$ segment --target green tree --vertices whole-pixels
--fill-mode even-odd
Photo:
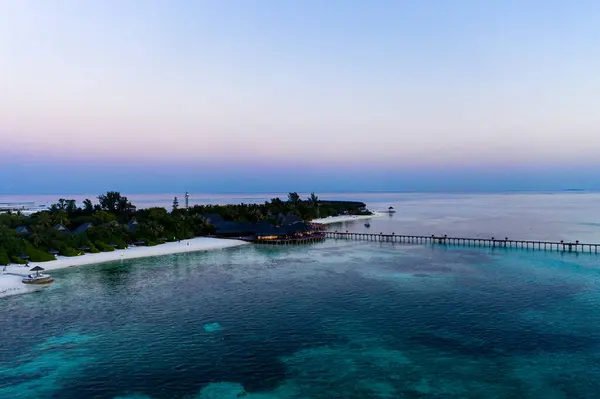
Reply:
[[[179,204],[178,199],[175,195],[172,206],[172,212],[176,212],[179,207]]]
[[[147,209],[147,218],[151,220],[159,222],[164,221],[168,218],[168,214],[166,210],[166,209],[158,207],[155,207]]]
[[[52,226],[53,224],[53,219],[51,215],[47,212],[46,211],[42,213],[37,217],[36,224],[44,228],[48,228]]]
[[[319,199],[317,195],[316,196],[314,192],[312,192],[308,200],[311,205],[315,211],[317,218],[321,217],[320,216],[320,212]]]
[[[67,200],[62,198],[61,197],[58,201],[57,206],[59,210],[65,210],[67,205]]]
[[[116,219],[115,215],[112,214],[103,210],[98,210],[93,213],[94,218],[100,223],[104,224],[105,223],[109,223],[115,221]]]
[[[288,194],[288,203],[293,204],[291,205],[297,206],[301,201],[301,199],[298,193],[296,192],[292,192]]]
[[[69,222],[69,219],[67,211],[63,211],[61,210],[56,212],[53,216],[53,224],[60,224],[64,226],[68,226]]]
[[[83,202],[83,206],[84,206],[83,210],[87,213],[92,213],[94,210],[94,206],[91,200],[89,199],[85,199]]]
[[[30,234],[29,238],[34,246],[35,247],[37,248],[42,244],[43,240],[43,236],[44,230],[42,226],[40,225],[33,225],[30,230]]]
[[[65,210],[68,214],[72,214],[76,212],[78,208],[77,209],[76,201],[73,199],[68,199],[70,200],[66,200],[65,206]]]
[[[11,256],[16,256],[22,252],[23,252],[25,245],[25,241],[18,236],[15,231],[3,225],[0,225],[0,242],[2,246],[7,252]]]
[[[10,258],[7,252],[4,248],[0,247],[0,265],[6,265],[10,264]]]
[[[145,235],[154,240],[161,237],[161,236],[164,231],[164,226],[153,220],[150,220],[143,225],[143,230],[142,230]]]
[[[123,196],[118,192],[110,191],[105,194],[98,196],[98,198],[101,209],[108,212],[120,214],[134,211],[135,207],[128,201],[127,197]]]

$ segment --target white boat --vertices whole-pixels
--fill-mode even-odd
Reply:
[[[386,212],[392,214],[392,213],[396,213],[396,211],[391,205]]]
[[[34,274],[30,274],[26,276],[21,281],[26,284],[51,284],[54,280],[50,275],[46,274],[41,274],[40,271],[46,270],[38,265],[30,270],[37,272]]]
[[[50,275],[46,274],[30,274],[22,279],[22,282],[26,284],[49,284],[53,282],[54,280]]]

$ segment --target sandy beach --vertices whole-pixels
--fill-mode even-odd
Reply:
[[[31,263],[26,267],[22,265],[12,265],[0,268],[0,298],[6,296],[31,292],[41,288],[21,283],[22,276],[30,274],[29,270],[37,264],[48,271],[65,268],[117,261],[122,260],[182,253],[214,250],[244,245],[249,243],[237,240],[198,237],[193,239],[159,245],[152,247],[133,247],[123,250],[116,250],[112,252],[105,252],[94,254],[87,254],[75,257],[58,257],[57,260],[46,262],[37,262]]]
[[[380,217],[384,214],[375,211],[373,215],[347,215],[327,217],[328,218],[315,219],[311,221],[312,223],[323,224],[329,224],[349,222],[363,220],[371,219],[373,218]]]
[[[13,264],[6,267],[0,267],[0,298],[7,296],[31,292],[44,288],[38,286],[22,284],[22,277],[30,273],[31,268],[38,265],[44,268],[46,272],[58,269],[110,262],[131,259],[190,252],[204,251],[220,249],[248,244],[247,242],[236,240],[200,237],[192,239],[158,245],[153,247],[130,247],[124,250],[116,250],[112,252],[104,252],[74,257],[57,257],[57,260],[46,262],[34,262],[26,266]],[[383,216],[380,212],[372,215],[347,215],[316,219],[311,222],[321,224],[331,224],[365,220]]]

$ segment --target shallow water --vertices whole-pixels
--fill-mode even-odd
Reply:
[[[330,241],[308,247],[244,247],[204,253],[174,255],[54,272],[57,282],[48,289],[32,294],[2,299],[0,362],[0,398],[235,398],[245,390],[247,398],[595,398],[600,390],[600,258],[591,255],[447,248],[381,243]]]

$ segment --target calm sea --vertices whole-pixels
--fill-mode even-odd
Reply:
[[[598,398],[600,389],[600,259],[597,255],[449,248],[435,246],[329,240],[312,246],[261,247],[249,246],[211,252],[174,255],[55,271],[56,282],[45,291],[1,299],[0,398],[231,398],[244,397],[252,399],[299,398]],[[361,221],[331,227],[338,230],[560,239],[600,242],[600,194],[585,193],[488,195],[351,194],[320,197],[364,200],[374,211],[393,206],[398,213],[373,220],[369,229]],[[168,205],[172,197],[146,196],[147,204]],[[244,202],[261,201],[271,196],[246,196]],[[222,196],[223,203],[240,201]],[[215,197],[201,199],[195,201],[213,202]]]

